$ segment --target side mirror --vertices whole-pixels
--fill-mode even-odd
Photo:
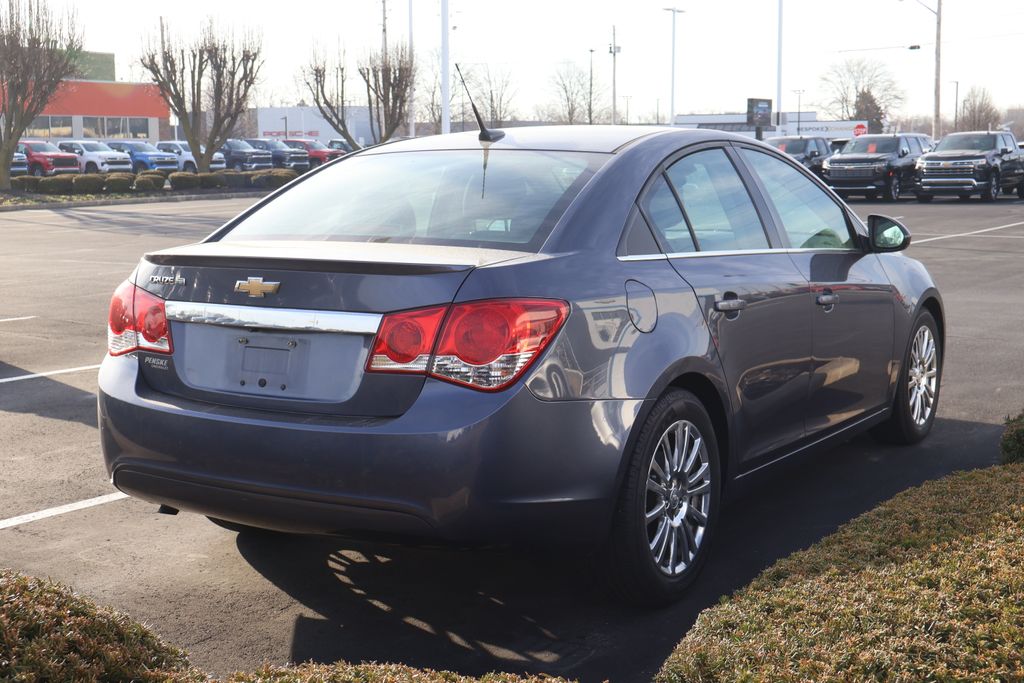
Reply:
[[[902,157],[909,155],[910,151],[908,147],[904,147],[900,149],[899,156]]]
[[[1009,154],[1012,150],[1008,147],[1005,147],[1001,148],[1001,154]]]
[[[892,252],[904,250],[911,245],[911,235],[908,229],[895,219],[886,216],[873,214],[868,216],[868,225],[871,250],[875,252]]]
[[[813,149],[809,151],[808,151],[807,155],[806,155],[808,159],[812,159],[818,157],[819,153],[817,149]]]
[[[176,150],[175,151],[178,156],[182,155],[183,152],[182,152],[181,148],[176,148]]]

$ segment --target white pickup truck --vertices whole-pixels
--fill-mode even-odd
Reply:
[[[132,160],[128,154],[114,150],[101,141],[91,140],[67,140],[58,142],[58,147],[62,151],[78,155],[79,170],[84,173],[132,172]]]
[[[178,161],[178,171],[195,173],[197,169],[196,161],[187,141],[179,140],[172,140],[170,141],[160,141],[155,145],[160,151],[176,154]],[[212,157],[210,167],[210,172],[225,170],[226,166],[226,162],[223,154],[219,152],[215,152]]]

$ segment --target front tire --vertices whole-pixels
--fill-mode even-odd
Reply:
[[[642,427],[632,454],[619,500],[607,549],[609,578],[614,591],[627,602],[643,605],[666,604],[679,599],[698,574],[706,561],[719,516],[721,484],[721,470],[716,437],[709,415],[699,400],[690,392],[676,389],[667,393],[657,402]]]
[[[186,162],[183,167],[183,171],[187,173],[196,173],[197,169],[196,165],[191,162]]]
[[[933,317],[928,311],[921,311],[913,325],[909,346],[905,354],[892,412],[888,420],[875,428],[874,433],[881,441],[901,445],[911,445],[919,442],[926,437],[932,428],[938,406],[941,382],[943,350],[939,342],[937,326]]]
[[[44,177],[45,173],[41,165],[33,165],[31,168],[31,174],[36,177]]]
[[[898,201],[901,195],[901,182],[898,174],[894,174],[890,178],[886,185],[883,195],[885,201],[891,202]]]
[[[87,162],[84,172],[88,174],[94,174],[98,172],[98,166],[93,162]]]
[[[982,195],[982,199],[987,202],[994,201],[998,199],[1000,191],[1000,176],[998,171],[993,170],[990,178],[989,185],[985,192]]]

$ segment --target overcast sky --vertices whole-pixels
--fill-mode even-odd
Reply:
[[[671,14],[663,10],[672,0],[450,0],[452,61],[501,65],[513,74],[517,91],[515,108],[521,116],[532,116],[536,106],[554,99],[549,80],[560,64],[573,61],[586,70],[593,50],[595,76],[610,103],[611,60],[607,50],[614,24],[621,49],[618,71],[620,117],[629,95],[630,119],[668,109],[670,90]],[[123,7],[108,0],[51,0],[55,6],[74,6],[84,31],[86,49],[117,53],[119,79],[142,78],[135,61],[144,37],[154,31],[161,14],[181,33],[191,34],[211,12],[223,27],[255,29],[263,35],[266,59],[259,96],[262,103],[292,103],[305,95],[295,81],[314,44],[334,50],[341,43],[353,67],[357,59],[380,44],[381,0],[315,0],[274,2],[245,0],[181,0],[135,3]],[[915,0],[784,0],[783,110],[796,110],[795,89],[803,89],[803,111],[822,99],[819,76],[830,64],[853,56],[883,61],[903,88],[907,99],[900,113],[930,115],[933,99],[935,15]],[[677,18],[677,113],[742,112],[747,97],[776,98],[777,0],[673,0],[675,6],[686,11]],[[1020,47],[1024,42],[1024,0],[945,0],[943,16],[942,112],[952,118],[955,80],[959,80],[961,98],[972,85],[988,87],[999,107],[1023,104]],[[413,0],[414,40],[422,64],[435,55],[440,43],[440,0]],[[389,40],[407,39],[409,26],[408,0],[388,0]],[[919,0],[932,8],[937,0]],[[921,50],[905,49],[915,43]]]

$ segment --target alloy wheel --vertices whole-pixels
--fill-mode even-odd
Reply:
[[[707,447],[697,427],[687,420],[679,420],[670,425],[658,440],[648,469],[645,511],[645,521],[652,558],[661,572],[670,576],[679,575],[690,565],[696,556],[706,532],[711,503],[712,474]]]
[[[935,340],[930,329],[926,326],[920,326],[914,338],[908,370],[908,398],[910,414],[916,426],[920,427],[926,424],[931,416],[936,399],[937,379],[937,357]]]
[[[899,200],[901,193],[901,182],[898,175],[893,175],[890,181],[889,198],[893,201]]]
[[[999,177],[998,173],[995,172],[994,171],[990,181],[989,194],[990,199],[994,201],[998,199],[1000,192],[1000,186]]]

